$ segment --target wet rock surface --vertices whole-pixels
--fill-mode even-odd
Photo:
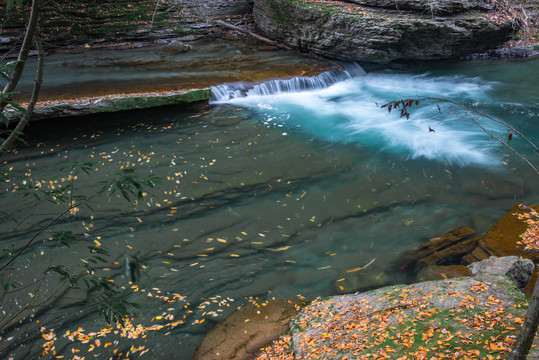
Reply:
[[[489,7],[487,3],[476,4],[462,12],[450,14],[446,16],[436,14],[437,9],[453,9],[454,4],[465,4],[458,1],[449,2],[441,1],[405,1],[401,4],[409,9],[390,10],[385,7],[394,6],[385,1],[365,0],[369,7],[337,1],[329,1],[322,3],[306,0],[291,1],[279,0],[262,0],[256,2],[254,8],[254,18],[258,27],[269,37],[300,50],[343,60],[382,63],[405,60],[427,60],[457,58],[467,54],[481,52],[501,45],[511,37],[514,31],[510,21],[490,20],[487,13],[473,9]],[[431,14],[426,14],[427,8],[431,8]]]
[[[193,360],[205,360],[224,359],[247,360],[253,358],[260,348],[266,346],[284,332],[289,330],[289,323],[297,314],[304,304],[298,301],[286,300],[272,300],[259,304],[249,304],[237,310],[224,320],[211,331],[205,337],[196,349]]]
[[[488,254],[494,256],[523,256],[535,262],[539,262],[539,252],[535,251],[527,251],[523,250],[523,245],[519,244],[520,240],[520,235],[526,230],[527,226],[525,222],[519,219],[515,214],[524,213],[529,211],[515,204],[508,213],[504,216],[483,236],[479,242],[480,247]],[[528,206],[535,209],[539,207],[537,204],[529,204]]]
[[[192,46],[191,45],[187,45],[182,42],[178,40],[174,40],[170,42],[165,46],[162,48],[163,53],[177,54],[185,52],[192,50]]]
[[[39,120],[53,118],[81,116],[100,113],[112,112],[143,109],[162,106],[182,104],[208,100],[211,95],[211,91],[208,87],[207,89],[196,89],[196,90],[162,94],[135,94],[131,96],[122,96],[107,98],[98,97],[92,98],[87,98],[86,101],[72,102],[59,102],[51,105],[41,106],[36,108],[32,115],[31,120]],[[20,115],[14,111],[7,114],[8,118],[14,122]]]
[[[460,227],[417,247],[404,255],[396,265],[402,268],[410,267],[418,273],[418,280],[428,280],[441,279],[467,275],[492,274],[507,275],[513,280],[518,288],[525,288],[536,273],[535,264],[539,262],[539,254],[535,251],[525,250],[520,237],[527,227],[526,222],[519,219],[517,215],[525,212],[530,208],[538,208],[534,203],[526,206],[516,205],[484,234],[473,237],[475,230],[468,226]]]

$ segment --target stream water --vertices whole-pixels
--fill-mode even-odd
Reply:
[[[138,176],[157,175],[163,180],[157,188],[147,190],[143,200],[134,205],[115,197],[100,196],[91,201],[93,211],[83,206],[76,214],[67,214],[34,241],[13,267],[13,279],[29,286],[23,292],[46,288],[34,298],[56,297],[55,304],[39,304],[39,300],[27,299],[40,312],[39,319],[13,325],[3,337],[0,353],[20,359],[38,358],[45,342],[40,331],[55,333],[55,349],[58,355],[108,358],[114,351],[161,359],[190,359],[199,340],[227,314],[241,304],[273,298],[308,299],[409,281],[411,276],[394,265],[401,254],[415,246],[456,227],[468,224],[483,233],[516,202],[538,202],[539,179],[529,166],[473,123],[472,118],[495,136],[505,140],[512,133],[511,145],[537,167],[537,154],[516,133],[495,122],[451,106],[423,101],[410,108],[410,120],[379,107],[386,102],[411,97],[440,97],[458,102],[511,124],[537,145],[539,138],[539,61],[518,61],[447,62],[404,71],[386,70],[367,73],[354,64],[313,78],[272,81],[256,86],[252,83],[234,83],[215,87],[211,103],[34,123],[27,132],[30,144],[2,159],[12,172],[0,195],[0,210],[25,221],[17,228],[7,215],[1,218],[2,247],[21,246],[64,207],[18,195],[14,189],[37,184],[45,191],[66,183],[70,165],[93,161],[91,173],[78,172],[73,193],[91,195],[123,169],[134,169]],[[131,319],[130,338],[113,333],[86,298],[90,295],[83,287],[60,296],[57,279],[40,275],[50,264],[61,263],[72,269],[80,268],[91,244],[97,244],[111,251],[111,262],[96,266],[123,288],[123,297],[142,306]],[[136,286],[129,283],[122,269],[127,257],[136,254],[149,266]],[[51,239],[51,231],[70,231],[81,236],[66,247]],[[3,300],[2,311],[12,317],[22,304],[9,296]],[[74,341],[68,340],[80,327]],[[152,325],[169,324],[161,329]]]

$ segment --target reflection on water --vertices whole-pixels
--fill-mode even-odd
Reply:
[[[75,182],[76,193],[91,194],[121,169],[132,168],[143,176],[151,172],[164,180],[134,207],[121,199],[101,197],[92,202],[93,212],[83,207],[54,226],[54,231],[69,230],[83,236],[68,249],[48,240],[50,234],[42,234],[13,271],[19,282],[32,281],[50,262],[60,262],[76,269],[87,250],[88,243],[97,240],[110,250],[117,263],[103,265],[102,273],[125,287],[125,298],[143,306],[131,322],[147,327],[180,319],[185,325],[149,332],[135,339],[121,338],[120,333],[101,338],[101,344],[73,342],[61,336],[82,326],[86,334],[107,328],[95,310],[84,301],[87,293],[82,289],[61,298],[52,306],[42,306],[41,323],[57,335],[56,351],[69,357],[76,348],[79,356],[110,356],[116,347],[125,353],[132,345],[151,358],[190,359],[200,338],[235,307],[253,298],[313,298],[410,280],[391,263],[411,247],[458,226],[471,225],[482,233],[515,202],[537,202],[538,181],[526,166],[475,128],[456,122],[455,115],[443,121],[432,107],[419,107],[408,121],[375,107],[397,96],[443,96],[469,102],[474,98],[479,109],[498,114],[522,129],[537,143],[539,105],[536,97],[523,97],[503,89],[513,89],[513,84],[490,76],[513,68],[484,63],[484,67],[471,74],[458,75],[434,69],[429,73],[408,74],[385,71],[345,80],[325,89],[289,93],[241,97],[214,105],[197,105],[187,108],[166,108],[118,114],[32,125],[29,136],[37,141],[5,159],[13,170],[10,182],[3,186],[1,209],[20,219],[32,214],[2,245],[23,244],[35,231],[31,223],[45,224],[58,209],[45,202],[35,207],[32,197],[20,198],[11,190],[26,183],[39,181],[44,189],[62,184],[62,169],[75,162],[95,161],[95,168],[89,176],[81,172]],[[5,352],[20,358],[37,357],[44,342],[34,320],[22,327],[28,334],[28,343]],[[149,266],[136,288],[128,283],[121,269],[126,254],[138,254]],[[3,234],[14,226],[6,216],[0,222]],[[523,92],[530,95],[539,85],[535,82],[524,86]],[[5,337],[18,336],[22,330],[12,329]],[[6,311],[12,311],[18,304],[5,302]],[[54,278],[46,285],[54,289]],[[103,348],[109,340],[114,346]]]
[[[165,53],[162,49],[164,45],[131,49],[109,49],[93,50],[78,54],[56,54],[46,56],[43,86],[40,95],[40,100],[69,99],[74,97],[106,95],[113,93],[131,93],[147,91],[169,91],[208,87],[225,82],[245,80],[256,81],[277,77],[287,77],[297,75],[310,75],[317,74],[329,68],[331,64],[279,49],[261,51],[255,46],[259,43],[235,41],[218,41],[211,39],[194,41],[189,43],[193,48],[191,52],[176,54]],[[36,59],[29,60],[17,89],[21,94],[21,98],[30,98],[35,76]]]

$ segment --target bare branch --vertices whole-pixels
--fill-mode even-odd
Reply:
[[[36,72],[36,77],[30,101],[27,107],[26,113],[22,115],[22,117],[15,128],[4,142],[0,146],[0,155],[13,145],[16,140],[28,123],[29,120],[32,115],[37,102],[43,79],[44,61],[44,51],[40,36],[36,30],[34,37],[38,51],[38,64]]]
[[[508,144],[513,138],[512,134],[508,137],[508,141],[504,141],[490,131],[473,117],[478,116],[488,120],[502,125],[513,132],[517,134],[535,150],[535,154],[539,154],[539,148],[534,143],[518,130],[508,123],[502,120],[497,119],[489,115],[467,106],[448,99],[429,97],[422,97],[414,99],[404,99],[390,102],[379,107],[387,109],[389,113],[393,109],[400,109],[400,116],[409,119],[410,115],[408,111],[408,107],[419,104],[422,101],[428,100],[437,103],[446,103],[463,110],[466,115],[466,118],[474,123],[478,127],[492,138],[502,144],[528,165],[533,171],[539,175],[539,169],[526,158],[511,146]],[[441,111],[440,106],[437,105],[439,111]],[[434,131],[433,129],[429,127],[429,131]]]
[[[27,29],[19,54],[17,62],[12,74],[11,79],[6,85],[2,91],[2,94],[13,92],[15,89],[21,76],[27,60],[34,36],[37,30],[39,15],[40,0],[33,0]],[[0,102],[0,111],[3,111],[6,105],[6,102]]]

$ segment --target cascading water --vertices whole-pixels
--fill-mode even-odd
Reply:
[[[266,96],[285,93],[301,92],[302,91],[323,89],[342,81],[356,77],[365,75],[367,73],[357,64],[347,64],[344,69],[337,69],[324,72],[316,76],[311,77],[301,76],[288,79],[275,79],[258,84],[246,82],[242,82],[229,84],[223,84],[212,87],[212,98],[210,103],[215,104],[228,102],[233,99],[251,96]]]
[[[461,76],[434,76],[428,73],[416,75],[380,72],[367,74],[359,65],[348,65],[346,70],[333,70],[311,78],[299,77],[286,80],[274,80],[255,85],[242,83],[221,85],[212,88],[213,97],[212,104],[230,104],[256,109],[264,125],[283,128],[283,135],[291,132],[302,133],[311,138],[336,143],[354,144],[377,151],[381,150],[397,154],[402,158],[422,158],[463,165],[474,163],[491,166],[501,163],[499,144],[472,122],[468,115],[453,107],[421,104],[410,109],[411,119],[401,118],[398,111],[388,112],[380,106],[391,101],[409,98],[445,98],[474,107],[474,104],[496,101],[490,94],[497,83]],[[503,136],[505,129],[497,124],[483,124],[496,136]],[[482,122],[486,119],[479,116],[475,121]]]

